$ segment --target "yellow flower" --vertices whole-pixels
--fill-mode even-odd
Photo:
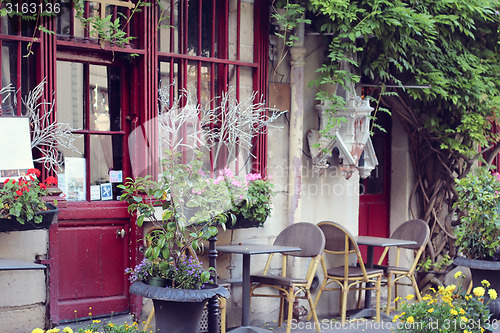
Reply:
[[[434,308],[431,308],[427,310],[429,311],[427,312],[432,313],[434,310]]]
[[[459,311],[460,314],[462,315],[466,313],[464,309],[462,308],[460,308]]]
[[[102,321],[100,320],[93,320],[93,323],[99,323]]]
[[[481,331],[481,333],[482,333],[486,330],[482,327],[480,327]]]
[[[45,332],[47,333],[56,333],[60,332],[60,329],[56,328],[52,328],[54,329],[50,329]]]
[[[452,284],[452,285],[447,286],[445,289],[446,292],[451,293],[456,289],[456,285]]]
[[[106,324],[110,327],[114,327],[114,324],[110,322],[111,323]]]
[[[427,294],[423,296],[422,299],[422,300],[426,301],[432,299],[432,296],[428,294]]]
[[[465,330],[464,329],[463,333],[473,333],[471,331]]]
[[[454,309],[450,309],[450,313],[453,315],[458,315],[458,312]]]
[[[395,298],[394,301],[395,302],[397,302],[401,300],[401,296],[400,298],[399,296]]]
[[[45,331],[39,328],[35,328],[31,333],[44,333]]]
[[[414,317],[413,316],[409,316],[406,321],[408,323],[413,323],[414,321]]]
[[[414,295],[410,294],[411,295],[407,295],[405,298],[408,300],[412,300],[414,297]]]
[[[461,271],[457,271],[454,275],[455,279],[458,279],[462,274],[462,272]]]
[[[482,287],[477,287],[473,289],[473,293],[476,297],[480,297],[485,295],[485,289]]]
[[[468,322],[468,318],[464,316],[461,316],[460,319],[464,322]]]
[[[395,315],[393,319],[393,322],[396,322],[399,318],[405,314],[405,312],[402,312],[402,313]]]
[[[86,333],[94,333],[94,331],[89,329],[87,329],[83,332]]]
[[[496,290],[492,289],[489,289],[488,292],[489,297],[493,300],[495,300],[497,297],[498,296]]]
[[[481,284],[486,287],[490,287],[490,283],[489,281],[484,279],[484,280],[481,281]]]
[[[63,330],[64,333],[74,333],[72,329],[69,327],[65,327]]]

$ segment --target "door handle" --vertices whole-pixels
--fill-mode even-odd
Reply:
[[[117,230],[116,232],[117,236],[117,238],[120,237],[123,239],[123,237],[124,239],[127,233],[126,230],[122,228],[121,230]]]

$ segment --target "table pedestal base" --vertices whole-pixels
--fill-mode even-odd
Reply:
[[[231,333],[270,333],[271,331],[269,330],[257,327],[247,326],[243,326],[232,329],[228,332]]]

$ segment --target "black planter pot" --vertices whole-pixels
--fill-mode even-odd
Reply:
[[[490,281],[491,287],[500,293],[500,261],[476,260],[460,257],[454,258],[454,264],[458,266],[464,266],[470,268],[472,276],[473,287],[481,286],[481,281],[484,280]],[[490,300],[489,308],[492,315],[491,319],[500,320],[500,300]],[[485,299],[489,300],[488,295],[485,295]]]
[[[167,279],[159,277],[149,277],[147,283],[148,285],[152,286],[163,287],[163,288],[167,286]]]
[[[253,219],[249,219],[245,218],[240,214],[239,214],[237,215],[236,216],[236,221],[232,226],[230,222],[226,222],[226,228],[231,230],[238,229],[249,228],[262,227],[265,221],[262,221]]]
[[[33,230],[44,229],[48,229],[50,226],[56,213],[58,212],[58,208],[50,203],[46,203],[48,210],[36,213],[36,215],[40,215],[43,217],[41,223],[36,223],[33,221],[28,221],[23,224],[19,223],[16,219],[0,219],[0,232],[21,231]]]
[[[141,282],[134,282],[130,287],[130,293],[140,296],[153,299],[155,311],[156,332],[161,333],[200,333],[200,323],[204,307],[208,299],[217,296],[228,298],[230,293],[226,288],[215,285],[212,285],[200,290],[190,290],[158,287],[145,284]]]

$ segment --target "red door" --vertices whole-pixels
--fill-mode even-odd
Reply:
[[[69,204],[67,208],[61,209],[58,225],[53,227],[50,231],[50,249],[55,262],[51,270],[51,317],[54,322],[67,321],[89,317],[96,317],[113,313],[122,313],[129,312],[129,303],[128,284],[124,271],[129,265],[129,225],[130,219],[124,206],[117,203],[113,205],[95,202],[83,204]]]
[[[66,197],[69,206],[61,209],[58,223],[51,228],[49,233],[50,251],[50,314],[52,322],[72,321],[90,317],[94,318],[105,315],[128,312],[132,310],[125,269],[134,265],[137,244],[135,234],[136,228],[130,225],[131,220],[125,204],[117,200],[120,192],[118,186],[130,175],[127,148],[129,109],[126,66],[96,64],[98,58],[92,62],[57,61],[57,122],[70,124],[77,138],[74,143],[74,149],[59,147],[60,158],[65,162],[57,173],[59,185]]]
[[[379,164],[367,179],[360,179],[359,229],[359,235],[367,236],[390,237],[389,219],[390,179],[390,127],[391,121],[390,116],[383,112],[379,112],[377,121],[383,128],[387,130],[387,133],[375,129],[375,133],[371,138]],[[375,255],[374,259],[376,263],[383,250],[382,248],[375,248]],[[366,246],[360,246],[360,250],[366,263]]]

